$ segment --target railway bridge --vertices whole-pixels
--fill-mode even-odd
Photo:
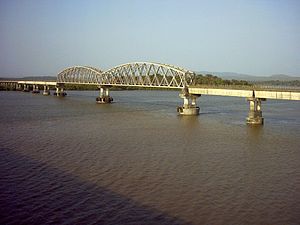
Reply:
[[[73,84],[96,85],[99,87],[99,95],[96,99],[97,103],[105,104],[113,101],[109,91],[111,87],[134,87],[160,89],[176,89],[180,91],[179,95],[183,100],[183,105],[177,108],[179,115],[198,115],[200,110],[197,104],[197,98],[203,95],[211,95],[226,96],[243,97],[247,99],[250,105],[249,112],[247,119],[247,124],[263,124],[264,120],[262,114],[261,103],[267,99],[294,100],[300,100],[300,91],[291,91],[279,89],[272,90],[242,89],[244,88],[236,89],[213,87],[198,87],[194,86],[195,73],[186,69],[167,64],[144,62],[134,62],[120,65],[105,71],[89,66],[75,66],[67,68],[58,73],[56,81],[8,81],[0,80],[0,84],[7,86],[13,87],[17,90],[29,91],[31,88],[33,93],[39,93],[39,87],[44,86],[43,95],[50,95],[50,85],[56,88],[54,95],[62,97],[66,95],[65,88],[65,84]]]

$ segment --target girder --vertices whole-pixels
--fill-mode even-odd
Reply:
[[[134,62],[120,65],[103,72],[100,70],[92,67],[84,66],[78,66],[67,68],[60,72],[57,77],[57,83],[87,84],[91,84],[103,86],[107,85],[112,86],[132,86],[149,87],[172,88],[181,88],[186,87],[192,84],[195,74],[196,73],[181,68],[166,64],[143,62]]]

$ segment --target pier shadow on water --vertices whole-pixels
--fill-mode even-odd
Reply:
[[[132,224],[188,224],[188,222],[171,216],[165,213],[146,206],[106,189],[84,181],[77,177],[55,168],[22,155],[16,153],[9,149],[0,149],[0,224],[28,224],[32,225],[37,224]]]

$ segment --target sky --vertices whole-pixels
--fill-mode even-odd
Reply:
[[[171,64],[195,71],[235,72],[260,76],[266,76],[274,74],[285,74],[295,76],[300,76],[300,0],[228,0],[224,1],[210,0],[205,1],[197,0],[53,0],[0,0],[0,77],[13,77],[47,75],[54,76],[67,67],[78,65],[86,65],[105,70],[124,63],[139,61],[156,62]]]

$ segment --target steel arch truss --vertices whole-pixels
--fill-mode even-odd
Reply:
[[[67,68],[60,72],[57,76],[57,83],[64,84],[64,83],[77,84],[87,84],[105,86],[132,86],[147,87],[170,88],[183,88],[192,84],[195,74],[196,73],[181,68],[166,64],[143,62],[136,62],[132,63],[129,63],[117,66],[104,72],[96,68],[85,66],[78,66]]]
[[[193,81],[195,75],[193,72],[177,67],[171,65],[155,63],[141,62],[136,62],[132,63],[129,63],[117,66],[102,73],[101,76],[97,76],[99,85],[124,86],[132,86],[149,87],[172,88],[182,88],[190,85]]]
[[[66,68],[57,75],[57,83],[62,83],[81,84],[85,84],[98,85],[98,79],[97,77],[101,75],[102,71],[98,69],[92,67],[84,66],[76,66],[74,67]]]

